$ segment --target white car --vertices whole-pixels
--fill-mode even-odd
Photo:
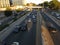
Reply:
[[[19,42],[13,42],[13,44],[11,45],[19,45]]]
[[[28,20],[28,22],[32,22],[30,17]]]
[[[56,17],[59,19],[60,21],[60,17]]]

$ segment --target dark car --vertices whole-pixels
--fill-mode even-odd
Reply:
[[[22,26],[21,24],[20,31],[26,31],[27,29],[27,24],[23,24]]]
[[[33,22],[36,23],[36,19],[33,19]]]
[[[36,18],[34,14],[33,17],[32,16],[33,19],[34,24],[36,22]]]
[[[56,19],[60,20],[60,15],[56,17],[58,18]]]
[[[18,25],[16,25],[13,30],[13,32],[19,33],[17,32],[19,32],[21,27]]]

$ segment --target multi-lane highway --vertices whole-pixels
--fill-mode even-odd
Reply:
[[[4,41],[8,44],[6,45],[10,45],[14,42],[19,42],[19,45],[35,45],[36,43],[36,38],[35,40],[36,36],[36,22],[34,22],[33,17],[33,15],[38,15],[36,14],[38,13],[34,14],[32,11],[32,13],[28,15],[25,19],[20,25],[26,24],[25,23],[25,21],[29,19],[30,18],[31,18],[32,24],[33,25],[29,24],[29,25],[33,26],[29,29],[31,30],[27,30],[26,28],[26,31],[20,31],[17,33],[11,33]],[[35,16],[35,18],[36,18],[36,17]]]
[[[44,12],[40,11],[43,13],[41,13],[44,18],[44,19],[46,23],[46,25],[50,26],[54,28],[55,29],[47,30],[49,31],[54,43],[54,45],[60,45],[59,41],[60,43],[60,37],[59,39],[60,35],[59,37],[60,31],[59,32],[60,28],[60,23],[59,19],[55,18],[55,16],[54,16],[50,13],[54,11],[51,10],[47,11],[48,10],[42,11]],[[55,32],[52,31],[55,30]],[[49,23],[49,24],[48,25],[48,23]],[[51,25],[52,23],[52,26]]]
[[[13,30],[15,26],[20,24],[26,17],[26,16],[29,14],[25,15],[14,22],[7,27],[1,31],[0,32],[0,42],[4,40]]]
[[[56,17],[51,16],[48,12],[44,11],[45,12],[41,12],[42,15],[46,21],[50,22],[55,26],[53,27],[57,29],[60,30],[60,22],[59,24],[60,21],[55,18]]]
[[[60,45],[60,36],[59,35],[60,34],[60,29],[59,30],[57,30],[57,32],[53,33],[52,31],[49,31],[53,40],[55,45]],[[58,20],[56,22],[59,22],[60,20],[59,19],[57,19],[57,17],[58,15],[56,14],[57,12],[51,10],[51,13],[49,13],[49,14]],[[52,13],[55,13],[55,14],[52,14]],[[54,15],[56,15],[55,17]],[[59,25],[60,23],[58,24]],[[60,14],[59,15],[60,15]],[[60,26],[59,27],[60,27]]]
[[[16,18],[19,18],[17,20],[8,26],[8,27],[6,27],[4,30],[0,32],[0,43],[6,44],[5,45],[10,45],[14,43],[19,43],[19,45],[45,45],[47,43],[47,45],[50,45],[51,44],[51,45],[56,45],[58,43],[58,41],[60,41],[59,39],[59,35],[58,34],[59,34],[59,32],[56,33],[52,33],[52,31],[51,32],[49,31],[48,26],[52,26],[47,23],[51,23],[53,26],[52,27],[54,27],[57,30],[59,31],[60,30],[59,26],[60,28],[59,21],[57,19],[55,19],[55,17],[54,18],[52,18],[53,16],[51,16],[51,14],[48,13],[47,11],[42,11],[42,10],[34,10],[34,9],[28,13],[28,14],[24,15],[24,12],[22,13],[22,15],[24,15],[24,16],[21,17],[21,18],[19,16],[21,14],[21,12],[18,13],[18,16],[16,17],[16,15],[15,16]],[[44,36],[42,36],[42,31],[44,32]],[[47,40],[45,43],[44,42],[46,40]],[[45,22],[42,21],[44,20]],[[52,43],[54,41],[54,43]],[[49,40],[50,40],[50,43]],[[41,29],[41,28],[43,28]],[[42,30],[42,29],[44,29]],[[46,34],[48,34],[46,35]],[[45,36],[45,38],[44,37]],[[56,39],[58,39],[56,40]],[[26,12],[25,13],[26,13]],[[57,21],[56,21],[57,20]],[[48,26],[47,26],[48,25]],[[49,37],[48,37],[49,36]],[[55,37],[54,37],[55,36]],[[57,36],[57,37],[56,36]],[[56,37],[56,38],[55,37]],[[48,39],[47,39],[48,38]],[[53,39],[53,40],[52,39]],[[48,41],[48,42],[47,41]],[[57,41],[57,42],[56,42]]]

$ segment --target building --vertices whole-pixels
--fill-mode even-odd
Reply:
[[[22,4],[22,0],[12,0],[13,6],[23,5]]]
[[[26,5],[27,4],[27,0],[23,0],[23,5]]]
[[[9,0],[0,0],[0,8],[7,7],[11,6],[10,5],[10,4]]]
[[[25,4],[25,0],[12,0],[13,6],[25,5],[23,4]]]
[[[12,0],[9,0],[10,4],[11,7],[12,5]]]

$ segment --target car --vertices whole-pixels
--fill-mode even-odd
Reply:
[[[56,12],[56,16],[59,16],[58,12],[57,14]]]
[[[36,19],[33,19],[33,22],[36,23]]]
[[[14,42],[10,45],[19,45],[19,42]]]
[[[33,16],[33,22],[35,23],[36,22],[36,18],[34,14]]]
[[[34,14],[32,18],[33,18],[34,20],[35,16]]]
[[[18,33],[20,28],[20,26],[18,25],[16,25],[13,30],[13,32]]]
[[[55,12],[51,12],[52,16],[54,13]]]
[[[53,33],[56,33],[57,31],[57,29],[53,27],[49,26],[51,27],[48,27],[48,30]]]
[[[29,18],[27,22],[32,22],[31,18]]]
[[[59,16],[56,18],[60,20],[60,17]]]
[[[58,31],[56,29],[51,31],[52,33],[56,33]]]
[[[54,16],[57,14],[54,12],[50,13]]]
[[[20,31],[26,31],[27,29],[27,24],[23,24],[22,26],[21,24]]]

